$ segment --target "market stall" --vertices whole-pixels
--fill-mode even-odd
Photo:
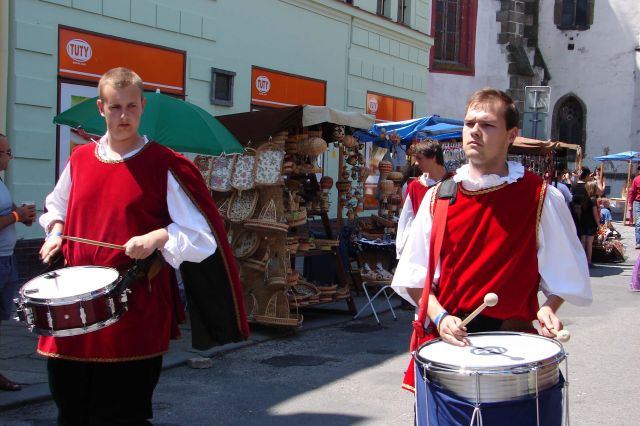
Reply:
[[[628,168],[626,182],[620,198],[612,198],[614,202],[623,202],[623,225],[626,221],[628,210],[628,204],[627,195],[631,180],[632,174],[632,163],[640,163],[640,152],[636,151],[626,151],[620,153],[605,155],[592,158],[596,161],[599,161],[603,163],[606,161],[621,161],[628,162]],[[630,222],[634,221],[633,220],[630,214]]]
[[[329,191],[333,186],[333,178],[323,174],[322,157],[330,143],[340,150],[340,160],[346,162],[339,169],[336,185],[343,204],[347,204],[355,214],[358,203],[358,183],[364,168],[359,159],[359,144],[350,134],[353,128],[368,128],[373,122],[373,118],[364,114],[340,111],[325,107],[297,106],[216,117],[244,146],[243,154],[212,156],[200,155],[194,159],[219,206],[237,260],[243,285],[248,316],[251,322],[273,326],[296,327],[302,325],[304,308],[343,299],[352,313],[356,311],[350,292],[349,280],[339,248],[339,228],[335,229],[329,221],[330,196]],[[330,259],[332,273],[326,282],[318,282],[308,276],[305,259],[315,258]],[[345,161],[355,156],[355,161]]]

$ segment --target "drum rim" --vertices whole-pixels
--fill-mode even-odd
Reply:
[[[25,289],[28,284],[55,271],[56,270],[45,273],[33,278],[22,285],[19,291],[20,302],[24,304],[27,302],[35,305],[56,306],[66,305],[70,303],[93,300],[97,296],[109,294],[117,285],[121,278],[119,271],[115,268],[92,265],[88,265],[84,266],[74,266],[62,268],[63,269],[97,268],[114,271],[117,276],[115,280],[101,288],[87,292],[75,295],[53,299],[40,298],[36,298],[24,294]]]
[[[498,335],[509,335],[528,336],[533,338],[544,339],[553,343],[560,348],[558,353],[552,356],[535,361],[524,362],[520,364],[508,366],[504,365],[493,367],[470,367],[444,363],[427,360],[420,356],[419,352],[424,347],[442,341],[441,338],[434,339],[419,346],[414,353],[414,357],[415,361],[420,367],[430,371],[441,373],[448,373],[474,375],[475,374],[486,375],[512,373],[516,374],[529,372],[534,368],[544,368],[553,365],[558,365],[568,356],[562,344],[556,340],[539,335],[527,333],[503,331],[498,331],[494,332],[487,332],[469,333],[469,336]]]
[[[45,329],[34,326],[30,326],[29,331],[41,336],[60,337],[65,337],[81,335],[96,331],[109,326],[115,323],[123,316],[126,309],[122,308],[119,312],[114,313],[111,317],[105,320],[94,323],[85,327],[79,327],[59,330]]]

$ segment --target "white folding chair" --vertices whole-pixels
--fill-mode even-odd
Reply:
[[[397,318],[389,297],[393,295],[393,290],[390,282],[378,282],[362,281],[362,287],[368,302],[354,315],[353,319],[357,319],[369,306],[378,324],[380,325],[380,321],[375,308],[374,303],[375,299],[382,294],[386,300],[395,321]],[[373,296],[370,295],[374,290],[375,292]]]

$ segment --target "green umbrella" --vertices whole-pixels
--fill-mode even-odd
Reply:
[[[140,134],[146,135],[150,140],[154,140],[177,151],[213,155],[217,155],[243,152],[244,148],[237,140],[221,123],[205,110],[193,104],[156,92],[149,92],[144,94],[147,99],[139,130]],[[54,117],[53,122],[57,124],[66,125],[76,129],[82,128],[85,132],[101,135],[106,132],[105,120],[99,113],[96,103],[97,98],[92,98],[72,107]]]

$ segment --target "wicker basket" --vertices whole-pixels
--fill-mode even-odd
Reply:
[[[248,190],[246,191],[236,191],[231,197],[227,211],[227,217],[230,221],[235,223],[242,222],[250,218],[253,214],[258,201],[259,195],[256,190]]]
[[[288,232],[288,224],[277,221],[277,211],[274,200],[272,199],[264,205],[257,219],[249,219],[244,222],[244,225],[248,228],[268,232]]]
[[[268,186],[271,185],[277,185],[282,183],[282,169],[285,152],[279,149],[278,145],[274,143],[265,143],[257,151],[256,169],[255,176],[255,184]]]
[[[232,187],[242,191],[249,190],[253,188],[255,184],[256,160],[256,151],[247,147],[244,154],[237,157],[231,175],[230,182]]]
[[[200,172],[205,182],[209,182],[211,172],[212,164],[213,157],[208,155],[196,155],[193,162],[196,166]]]
[[[286,291],[277,291],[269,299],[263,315],[255,315],[254,318],[257,323],[269,325],[293,327],[298,327],[302,324],[303,318],[301,315],[293,314],[290,312],[289,301]]]
[[[233,249],[235,257],[242,259],[249,257],[255,252],[260,244],[260,239],[254,231],[248,230],[241,230],[237,235],[233,243]]]
[[[209,188],[214,191],[223,192],[231,191],[233,188],[230,180],[232,171],[234,167],[237,157],[236,155],[228,156],[223,155],[218,157],[213,157],[211,164],[211,172],[208,180],[207,180]]]

